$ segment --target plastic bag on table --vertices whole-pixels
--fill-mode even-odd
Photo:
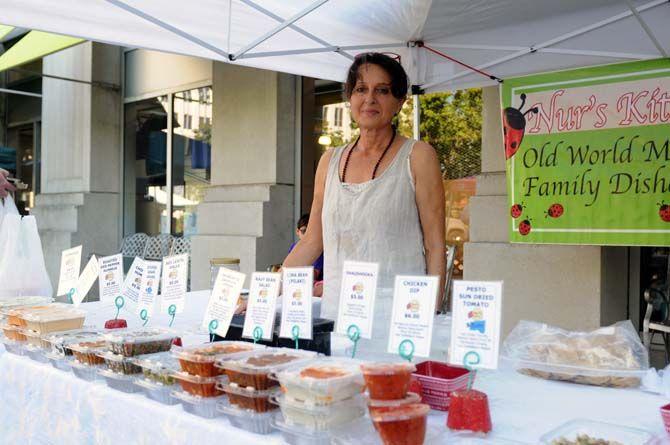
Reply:
[[[506,339],[501,350],[502,359],[522,374],[553,380],[608,387],[638,387],[649,366],[648,352],[641,342],[638,334],[629,320],[618,322],[613,325],[588,332],[568,331],[545,324],[523,320],[519,323]]]
[[[19,296],[42,296],[51,297],[54,292],[46,270],[41,243],[34,216],[23,217],[9,214],[5,216],[0,232],[0,245],[2,249],[2,255],[0,255],[0,299]]]
[[[1,228],[5,216],[10,214],[15,215],[19,215],[18,210],[11,196],[9,196],[3,200],[0,198],[0,228]],[[2,252],[2,244],[0,244],[0,252]]]

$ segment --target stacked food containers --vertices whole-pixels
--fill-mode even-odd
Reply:
[[[65,371],[70,371],[72,362],[74,359],[74,353],[69,345],[99,340],[104,332],[103,330],[87,328],[81,329],[50,333],[40,337],[40,342],[44,351],[45,356],[54,368]]]
[[[384,445],[419,444],[424,442],[427,425],[427,416],[430,409],[428,405],[418,403],[418,396],[413,393],[408,393],[411,377],[416,368],[413,364],[405,362],[397,363],[369,363],[361,366],[368,392],[370,417]]]
[[[214,365],[219,361],[239,356],[266,347],[246,342],[215,342],[192,347],[173,347],[173,355],[178,359],[181,370],[171,374],[181,386],[182,391],[174,391],[170,394],[181,402],[184,410],[195,415],[206,418],[212,418],[218,415],[216,404],[225,397],[224,391],[216,386],[224,373],[223,369]]]
[[[317,360],[289,367],[270,376],[279,381],[283,393],[273,399],[281,408],[281,416],[277,416],[272,423],[273,427],[280,431],[286,443],[291,445],[304,444],[325,445],[330,443],[332,429],[341,426],[358,418],[365,414],[365,404],[362,395],[365,384],[358,361],[332,358],[322,358]]]
[[[143,390],[145,395],[151,399],[167,405],[173,405],[180,402],[170,394],[178,388],[177,382],[173,375],[179,368],[179,361],[169,352],[161,352],[161,353],[142,355],[134,358],[134,363],[142,369],[142,377],[137,377],[135,384]]]
[[[217,362],[216,366],[225,371],[228,381],[221,381],[218,387],[227,394],[228,400],[221,400],[218,404],[219,411],[227,415],[231,423],[236,427],[260,434],[266,434],[272,431],[271,422],[278,406],[273,402],[278,391],[278,382],[269,377],[275,373],[290,366],[305,362],[318,356],[315,352],[284,348],[269,348],[265,350],[257,351],[243,357],[221,360]]]

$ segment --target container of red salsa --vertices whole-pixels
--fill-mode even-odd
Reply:
[[[430,409],[429,405],[416,403],[396,406],[380,407],[375,409],[375,413],[371,415],[373,423],[384,445],[422,445],[425,439],[427,422],[427,415]]]
[[[395,400],[385,400],[373,399],[369,398],[367,402],[368,407],[370,415],[373,416],[377,413],[382,412],[390,407],[398,407],[402,405],[405,405],[421,403],[421,397],[417,393],[409,392],[404,398]]]
[[[448,428],[455,430],[466,430],[487,433],[491,431],[492,425],[487,395],[480,391],[469,389],[451,393],[451,404],[449,410],[447,421]]]
[[[416,369],[415,364],[405,362],[399,363],[370,363],[362,364],[361,368],[371,400],[372,399],[381,400],[392,400],[404,398],[407,394],[411,376]]]

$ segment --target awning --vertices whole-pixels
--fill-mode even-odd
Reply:
[[[0,72],[16,67],[78,44],[86,40],[62,35],[48,33],[40,31],[31,31],[23,37],[0,56]],[[0,25],[0,39],[5,35],[12,31],[13,27],[10,26]]]
[[[432,91],[489,85],[507,77],[621,61],[668,57],[670,42],[670,3],[666,0],[331,0],[190,0],[185,7],[183,2],[156,0],[0,0],[3,21],[8,24],[129,47],[137,47],[202,57],[237,64],[333,80],[343,80],[348,66],[356,54],[368,51],[389,51],[399,54],[414,83]]]

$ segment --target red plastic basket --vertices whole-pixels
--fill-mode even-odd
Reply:
[[[462,367],[448,365],[444,363],[433,361],[426,361],[416,365],[417,370],[413,375],[421,384],[421,390],[422,402],[428,404],[433,409],[443,411],[447,411],[449,407],[450,394],[455,391],[464,389],[467,387],[470,371]]]
[[[666,404],[660,408],[661,417],[662,417],[664,425],[666,432],[670,433],[670,404]]]

